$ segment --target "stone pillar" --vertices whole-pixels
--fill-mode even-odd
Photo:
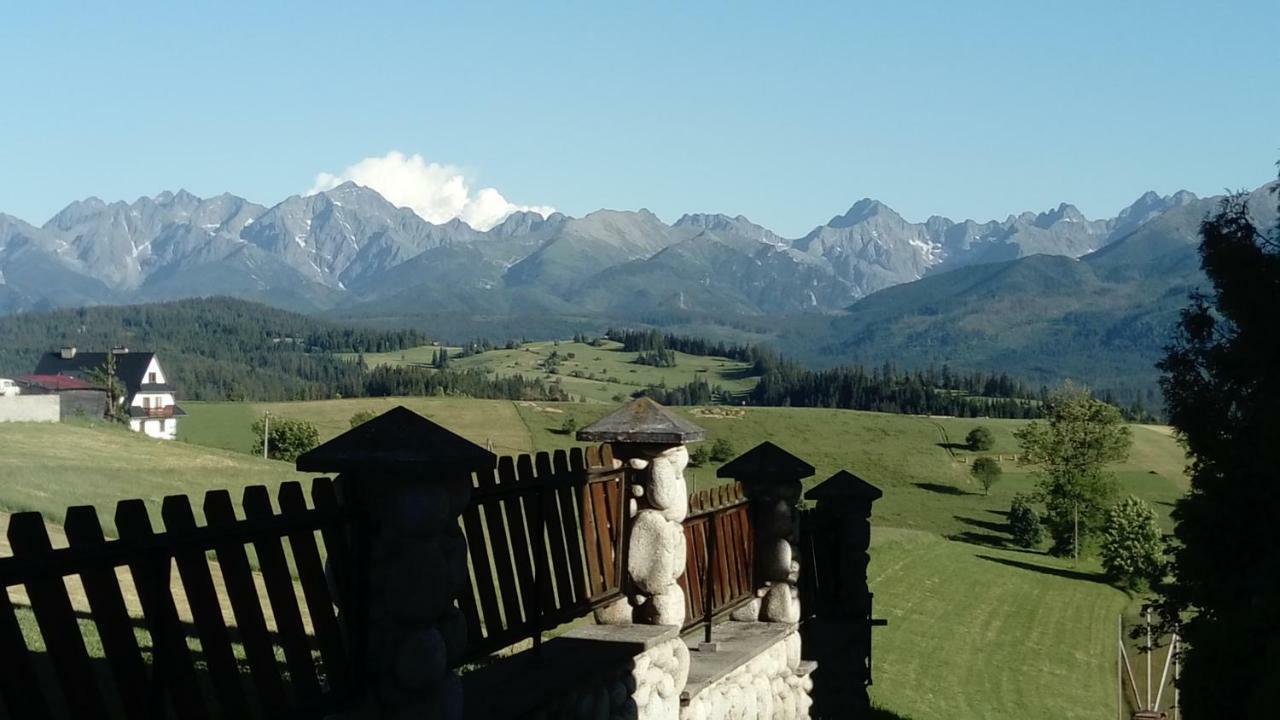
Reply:
[[[755,580],[758,598],[733,613],[734,620],[794,623],[800,622],[801,614],[798,583],[801,571],[799,547],[799,518],[798,507],[803,489],[802,479],[814,475],[814,467],[767,440],[719,469],[716,476],[736,479],[741,483],[750,502],[752,522],[755,538]]]
[[[344,500],[353,511],[352,586],[340,603],[360,703],[352,718],[462,718],[462,689],[452,669],[466,648],[466,624],[454,601],[467,583],[467,548],[457,520],[470,501],[471,472],[494,467],[495,455],[402,407],[398,407],[300,456],[297,469],[315,472],[341,472]]]
[[[814,591],[808,619],[803,629],[806,656],[818,662],[814,672],[813,713],[815,718],[844,718],[866,710],[870,704],[867,687],[871,684],[871,628],[886,622],[872,619],[872,596],[867,581],[872,503],[883,495],[880,490],[843,469],[808,492],[805,497],[816,502],[807,531],[814,549],[813,556],[818,566],[819,580]]]
[[[577,440],[611,443],[614,456],[628,466],[629,507],[627,535],[627,577],[623,587],[626,598],[597,612],[596,618],[601,624],[635,623],[682,626],[685,620],[685,597],[678,581],[685,569],[686,549],[683,522],[688,513],[688,489],[683,475],[688,462],[687,442],[701,441],[706,434],[703,429],[676,415],[647,397],[640,397],[602,419],[578,431]]]

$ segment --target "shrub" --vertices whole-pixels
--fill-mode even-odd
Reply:
[[[350,427],[354,428],[371,420],[379,415],[375,411],[369,410],[363,410],[353,414],[349,420]]]
[[[990,430],[984,426],[977,426],[970,430],[966,437],[966,444],[971,450],[984,452],[990,450],[994,445],[994,437]]]
[[[1044,532],[1039,515],[1031,505],[1028,497],[1022,494],[1016,494],[1012,500],[1008,517],[1008,522],[1011,535],[1015,544],[1022,547],[1031,548],[1040,544],[1044,537]]]
[[[705,465],[710,461],[710,453],[707,447],[703,444],[699,444],[690,452],[689,461],[691,465],[696,467]]]
[[[268,441],[268,458],[292,462],[300,455],[313,448],[319,443],[318,430],[314,424],[305,420],[280,417],[272,417],[267,425]],[[253,454],[261,455],[263,451],[263,436],[265,417],[257,419],[252,427],[254,438]]]
[[[560,429],[560,433],[566,435],[573,435],[577,430],[579,425],[577,420],[572,417],[567,417],[562,423]]]
[[[984,489],[984,494],[988,494],[991,487],[1002,478],[1002,469],[997,461],[993,458],[984,456],[976,459],[971,467],[971,474]]]
[[[1108,509],[1105,516],[1100,549],[1102,565],[1109,578],[1122,587],[1129,589],[1139,589],[1153,580],[1161,565],[1161,533],[1158,526],[1155,513],[1150,506],[1137,497],[1130,496]]]
[[[727,439],[722,437],[717,439],[713,442],[709,451],[709,460],[716,462],[725,462],[733,458],[736,453],[732,442]]]

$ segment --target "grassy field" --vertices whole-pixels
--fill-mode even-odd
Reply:
[[[1035,479],[1011,459],[1018,449],[1013,434],[1022,421],[937,418],[816,409],[713,407],[676,409],[708,430],[708,441],[727,437],[740,452],[769,439],[817,466],[811,485],[844,467],[884,489],[885,496],[875,505],[871,579],[878,617],[889,618],[890,626],[876,630],[874,699],[890,718],[1009,718],[1046,714],[1075,718],[1100,717],[1113,711],[1113,643],[1116,613],[1132,612],[1140,601],[1104,583],[1093,559],[1073,569],[1069,562],[1009,546],[1003,515],[1014,493],[1031,489]],[[403,404],[502,454],[572,446],[574,437],[561,431],[567,419],[581,427],[609,412],[615,404],[484,401],[444,398],[386,398],[267,404],[191,403],[180,429],[185,443],[160,443],[120,431],[64,426],[0,426],[0,473],[17,481],[0,484],[0,508],[44,510],[56,518],[66,504],[91,502],[108,508],[120,496],[142,496],[153,500],[171,492],[194,492],[205,487],[277,482],[295,476],[289,465],[247,457],[250,422],[263,411],[315,421],[324,440],[346,430],[352,413]],[[1125,492],[1145,498],[1164,514],[1186,487],[1181,450],[1165,428],[1136,426],[1130,459],[1114,468]],[[987,497],[968,477],[974,454],[956,445],[976,423],[990,427],[996,439],[990,455],[1003,457],[1004,478]],[[700,488],[718,484],[714,465],[689,469],[690,484]]]
[[[160,501],[165,495],[183,494],[196,495],[209,488],[228,488],[238,503],[243,486],[261,484],[275,487],[282,481],[303,479],[290,464],[256,458],[244,454],[172,442],[158,441],[117,427],[13,423],[0,426],[0,510],[11,512],[36,510],[60,525],[68,505],[95,505],[106,532],[114,534],[113,512],[118,499],[143,498],[149,505],[153,524],[158,526]],[[200,501],[193,497],[194,510],[199,513]]]
[[[528,343],[518,349],[490,351],[468,357],[449,360],[451,369],[481,369],[499,376],[521,375],[550,381],[558,379],[575,400],[584,398],[589,402],[616,404],[620,398],[651,385],[679,386],[698,378],[733,392],[746,392],[755,386],[756,378],[747,375],[748,365],[724,358],[696,356],[677,352],[676,367],[659,368],[635,363],[637,353],[622,351],[621,344],[607,341],[600,347],[582,343],[548,341]],[[438,348],[426,346],[399,352],[364,355],[368,365],[428,365]],[[543,363],[554,352],[561,358],[556,374],[548,374]]]

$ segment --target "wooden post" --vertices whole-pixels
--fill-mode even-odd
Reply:
[[[805,497],[818,503],[805,520],[806,546],[812,553],[805,559],[814,566],[807,571],[816,575],[801,586],[809,593],[805,600],[807,622],[802,626],[805,656],[818,662],[813,675],[813,713],[815,717],[860,717],[870,706],[868,688],[872,682],[871,663],[871,627],[884,625],[887,621],[872,619],[872,595],[867,584],[867,572],[872,504],[882,496],[882,491],[843,469],[808,492]]]
[[[296,464],[300,471],[341,472],[345,501],[354,503],[356,578],[353,596],[338,604],[356,625],[349,646],[354,649],[352,679],[367,689],[360,703],[361,717],[375,719],[424,714],[456,720],[462,717],[462,684],[450,669],[465,651],[466,620],[454,602],[467,585],[466,543],[458,519],[470,503],[473,472],[494,472],[496,456],[406,408],[398,407],[300,456]]]

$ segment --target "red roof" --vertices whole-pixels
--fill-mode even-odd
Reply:
[[[62,375],[31,374],[18,377],[17,381],[23,384],[37,386],[47,390],[55,391],[70,390],[97,389],[94,384],[75,377]]]

